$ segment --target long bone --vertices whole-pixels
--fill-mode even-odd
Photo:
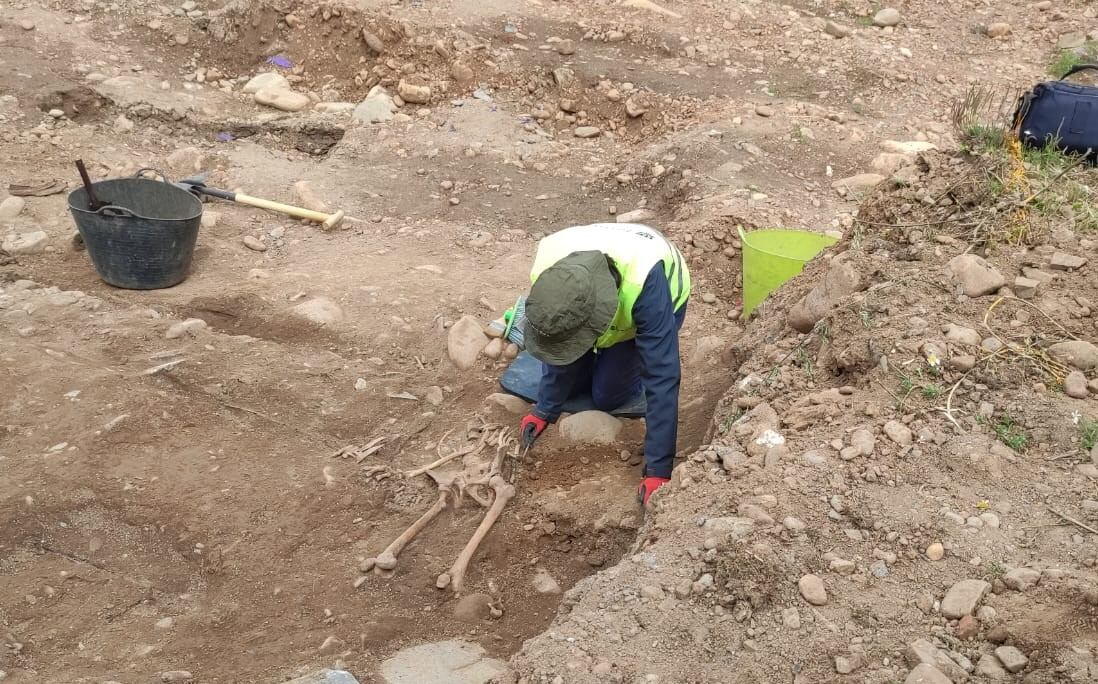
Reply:
[[[439,491],[437,500],[430,508],[395,539],[375,558],[367,559],[365,567],[372,567],[377,574],[387,574],[394,570],[397,564],[397,558],[404,548],[421,532],[447,507],[449,499],[454,498],[454,485],[459,475],[451,473],[444,474],[433,471],[426,472],[436,482]]]
[[[515,487],[505,481],[501,475],[493,474],[489,482],[490,487],[494,493],[494,499],[480,524],[448,572],[440,574],[436,581],[436,587],[442,589],[448,586],[456,593],[460,593],[462,589],[464,578],[468,565],[479,546],[499,517],[507,503],[515,496]]]

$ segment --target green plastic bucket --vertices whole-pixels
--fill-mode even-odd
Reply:
[[[817,256],[821,251],[837,242],[837,238],[825,234],[796,230],[762,230],[745,233],[741,227],[739,231],[742,246],[743,300],[743,318],[748,317],[757,306],[773,291],[792,278],[801,273],[805,264]]]

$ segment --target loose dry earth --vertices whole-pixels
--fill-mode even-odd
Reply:
[[[174,288],[143,292],[107,287],[74,242],[65,193],[2,200],[0,214],[0,456],[0,679],[13,682],[276,682],[335,666],[362,682],[781,682],[1098,681],[1098,452],[1095,245],[1086,174],[1078,203],[1033,209],[1033,231],[1022,245],[991,239],[975,217],[993,204],[982,158],[961,153],[950,107],[974,82],[1009,96],[1039,79],[1055,56],[1098,38],[1098,11],[1087,2],[900,2],[893,14],[870,2],[419,1],[110,3],[61,0],[0,7],[0,190],[57,180],[74,189],[73,159],[84,158],[95,178],[120,177],[150,166],[173,178],[210,170],[210,183],[264,197],[343,209],[352,218],[335,231],[226,203],[207,204],[190,278]],[[637,210],[687,250],[697,285],[683,334],[682,466],[645,518],[633,502],[644,426],[633,422],[611,446],[568,443],[553,428],[519,470],[517,494],[473,561],[462,597],[434,586],[474,530],[483,510],[472,501],[444,514],[405,551],[392,578],[359,570],[437,499],[430,480],[399,475],[465,443],[470,428],[516,425],[523,407],[491,398],[505,362],[483,356],[467,371],[449,360],[446,331],[464,315],[489,321],[522,293],[535,243],[544,233]],[[844,238],[746,322],[740,321],[740,226],[842,231]],[[257,99],[245,85],[265,71],[280,72]],[[446,652],[457,665],[448,676],[424,669]]]

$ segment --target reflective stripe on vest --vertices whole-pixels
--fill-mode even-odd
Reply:
[[[608,329],[595,343],[595,349],[605,348],[636,337],[636,328],[633,319],[633,308],[651,269],[659,262],[663,263],[675,311],[679,310],[689,298],[691,283],[689,271],[679,250],[657,230],[640,224],[601,223],[564,229],[545,238],[539,242],[531,273],[531,283],[549,267],[570,254],[582,251],[600,251],[611,258],[621,277],[618,309]]]

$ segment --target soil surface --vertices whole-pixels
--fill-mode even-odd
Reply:
[[[1098,456],[1080,445],[1098,416],[1096,368],[1046,351],[1060,341],[1095,341],[1097,251],[1081,205],[1046,215],[1027,244],[987,241],[958,212],[994,205],[982,167],[952,125],[953,105],[976,83],[1008,105],[1097,25],[1090,3],[897,2],[895,24],[871,2],[468,0],[322,2],[54,0],[5,4],[0,15],[0,379],[0,465],[0,680],[15,682],[275,682],[334,666],[365,682],[386,681],[381,663],[407,647],[459,638],[508,664],[507,682],[900,682],[924,659],[953,680],[1098,681],[1098,596],[1095,592]],[[487,430],[516,429],[523,407],[493,397],[506,362],[483,356],[463,371],[447,355],[448,329],[464,315],[488,323],[524,292],[537,239],[567,226],[599,222],[636,210],[684,249],[695,288],[681,339],[683,375],[677,476],[646,515],[636,505],[644,422],[630,421],[616,445],[571,444],[552,428],[517,471],[517,493],[474,557],[461,594],[435,588],[485,513],[471,497],[443,513],[402,553],[392,577],[361,570],[438,498],[432,479],[401,474],[475,442]],[[206,202],[188,279],[169,289],[124,290],[103,283],[78,240],[66,195],[77,187],[76,158],[100,181],[150,169],[174,181],[205,171],[208,185],[348,216],[336,230],[227,201]],[[830,231],[842,240],[744,322],[741,227]],[[952,259],[979,254],[1003,275],[1003,291],[961,295]],[[296,112],[260,105],[244,85],[271,70],[305,103]],[[954,585],[965,579],[989,583],[968,621],[942,613]],[[350,111],[379,94],[393,98],[386,122],[361,121]],[[1035,269],[1053,276],[1024,301],[1011,288]],[[807,293],[826,313],[801,327]],[[825,601],[802,589],[807,574],[823,578]],[[1029,658],[1017,674],[998,671],[1012,662],[1005,645]],[[1084,393],[1066,393],[1070,371],[1083,372]],[[1056,253],[1087,261],[1063,268]]]

